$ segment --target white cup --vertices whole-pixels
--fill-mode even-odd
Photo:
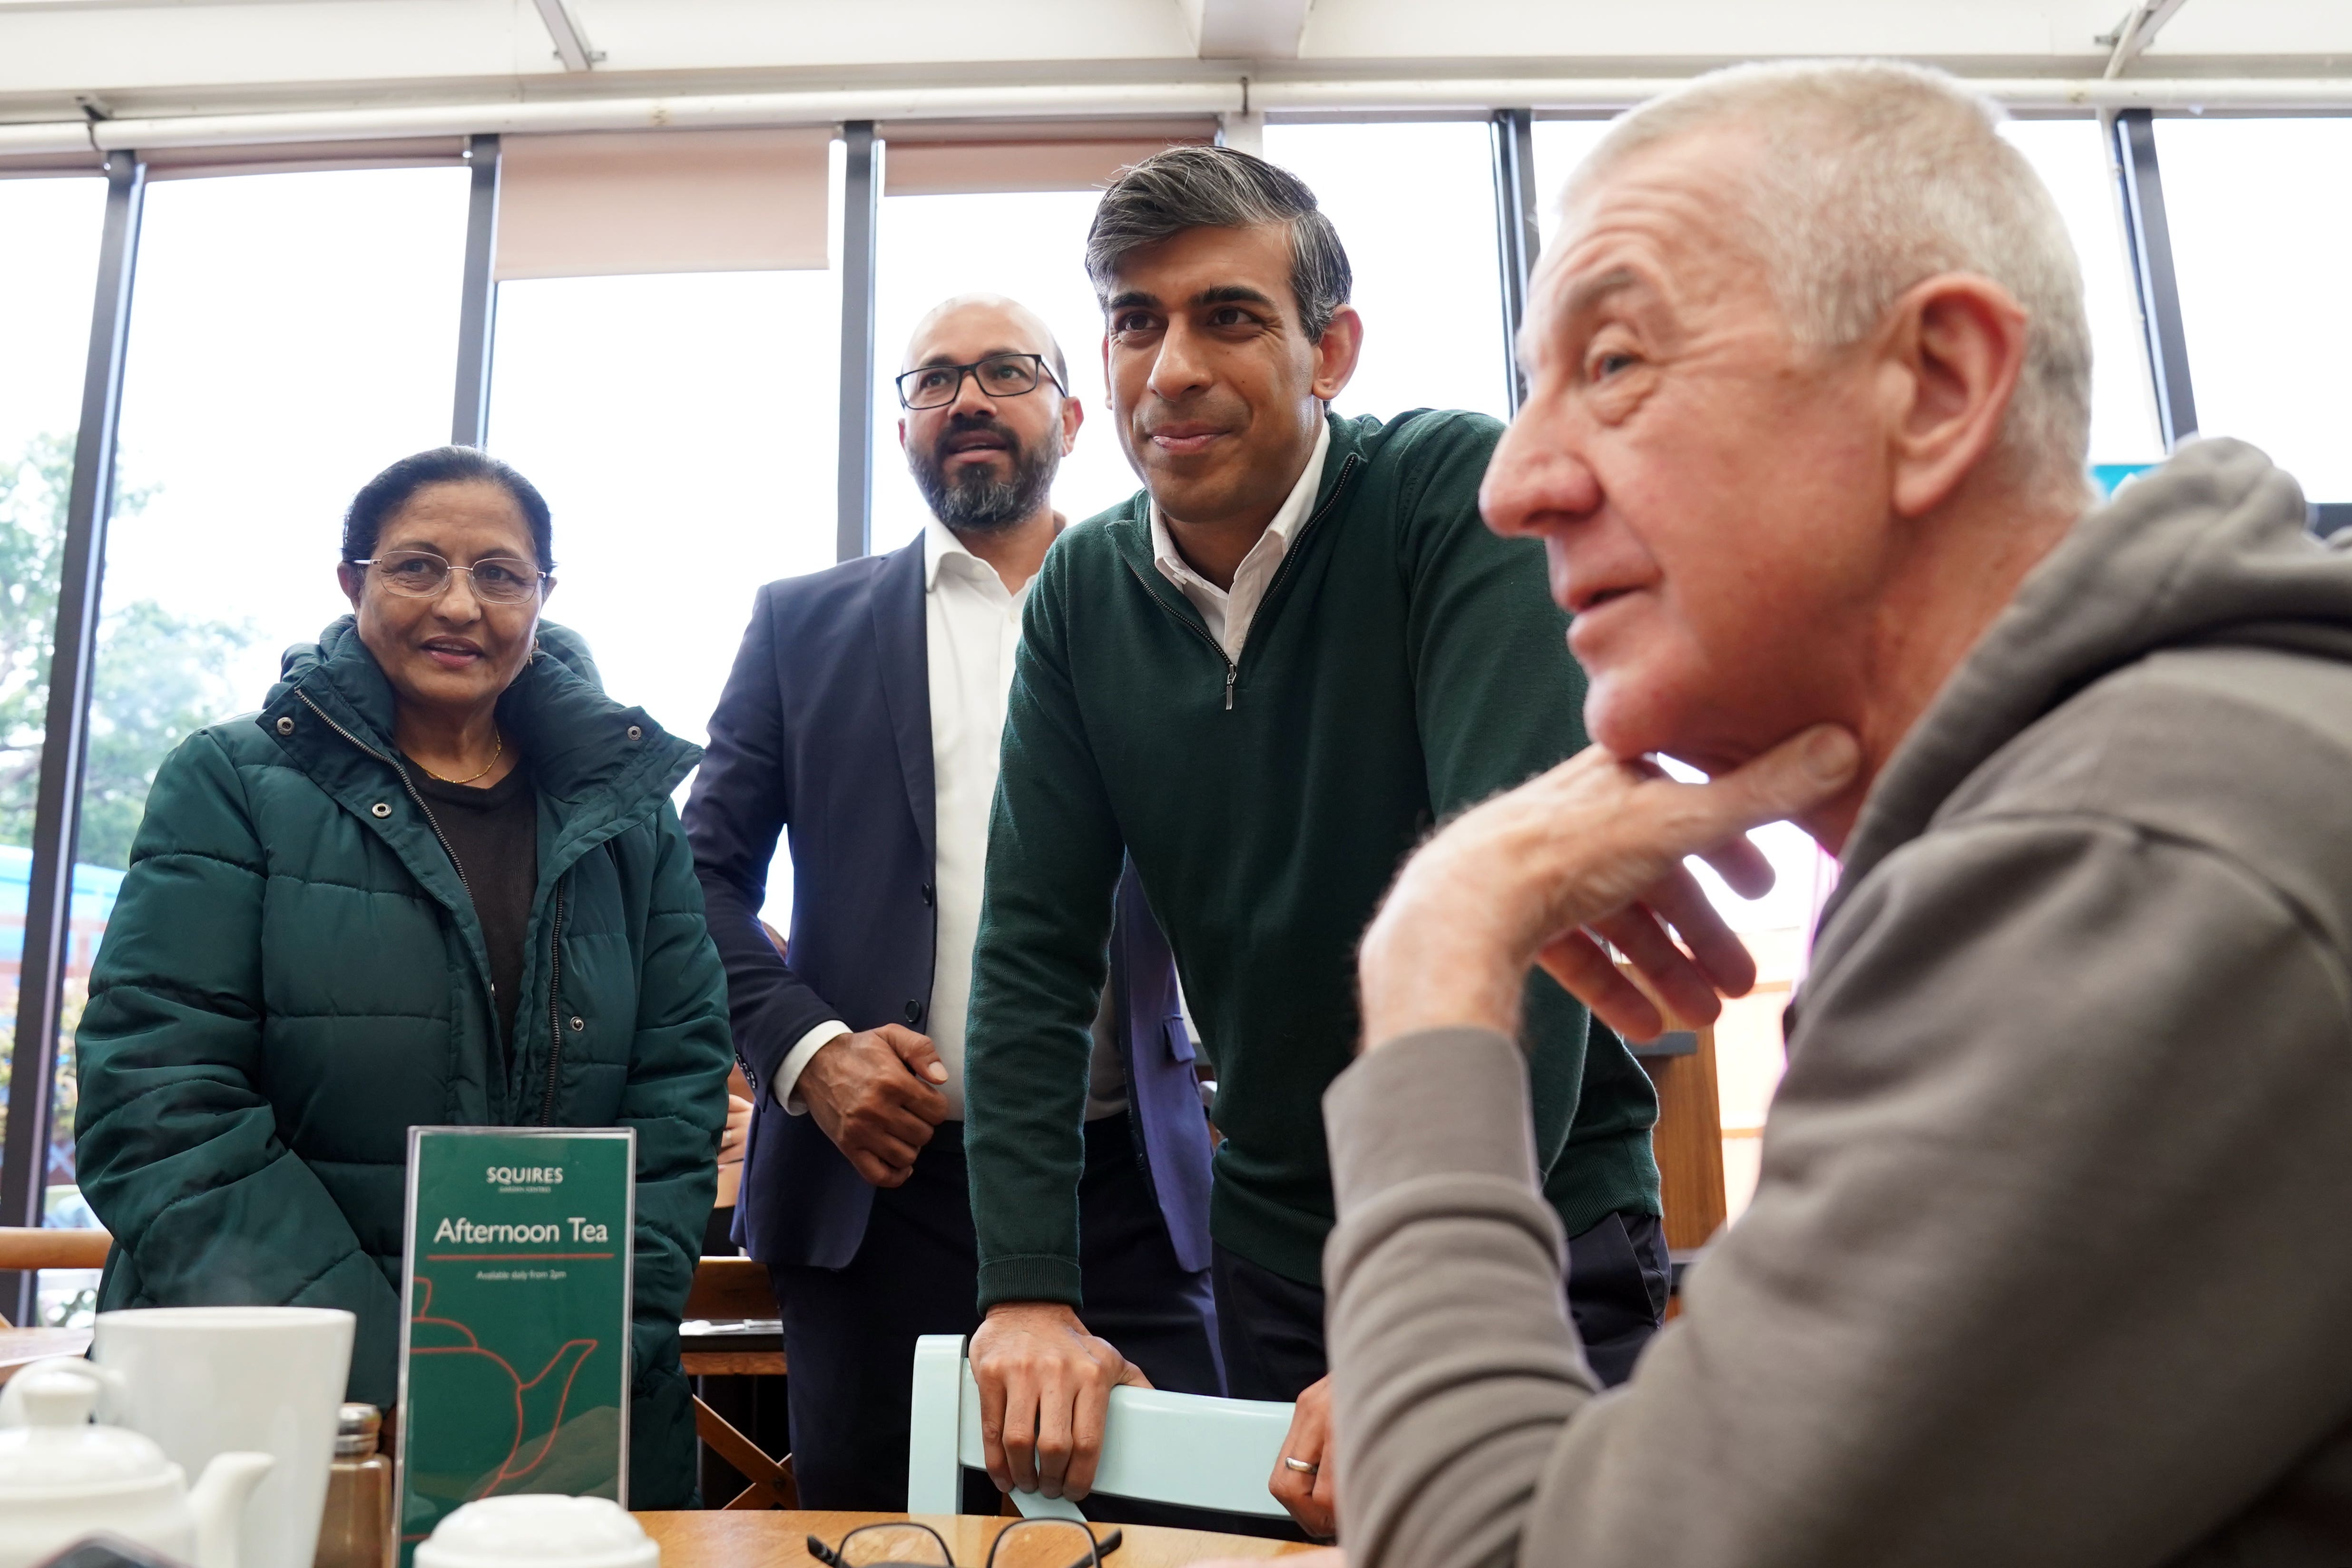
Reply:
[[[415,1568],[659,1568],[659,1547],[625,1510],[608,1499],[541,1494],[497,1496],[467,1503],[446,1516],[415,1553]]]
[[[256,1489],[246,1511],[239,1568],[310,1568],[313,1563],[355,1329],[354,1314],[340,1310],[275,1307],[129,1309],[99,1314],[91,1358],[110,1374],[111,1418],[152,1438],[189,1477],[199,1475],[215,1454],[240,1450],[268,1453],[277,1461]]]

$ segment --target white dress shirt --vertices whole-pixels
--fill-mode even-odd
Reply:
[[[1318,436],[1309,460],[1278,511],[1236,568],[1230,590],[1223,589],[1193,570],[1178,548],[1157,503],[1151,510],[1152,542],[1157,568],[1200,611],[1211,634],[1221,645],[1229,661],[1237,664],[1254,619],[1287,550],[1291,535],[1307,516],[1318,490],[1329,445],[1328,418],[1318,418]]]
[[[943,1086],[950,1121],[964,1118],[963,1059],[973,950],[981,909],[990,816],[999,773],[1000,750],[1025,601],[1034,579],[1017,593],[1009,591],[994,567],[974,554],[935,517],[924,533],[927,661],[934,771],[936,940],[931,1000],[924,1028],[950,1073]],[[835,1019],[814,1027],[794,1045],[773,1079],[773,1095],[790,1112],[805,1112],[793,1093],[800,1074],[820,1047],[849,1030]],[[1114,1053],[1105,1083],[1104,1030],[1099,1026],[1088,1117],[1125,1109],[1124,1089]]]

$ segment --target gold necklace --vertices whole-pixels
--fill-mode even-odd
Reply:
[[[494,729],[495,743],[492,756],[482,769],[464,779],[450,779],[435,773],[420,762],[418,765],[429,777],[438,782],[455,785],[469,784],[484,776],[495,767],[502,753],[503,744],[502,731]]]

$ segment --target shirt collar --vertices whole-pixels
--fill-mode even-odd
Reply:
[[[1319,422],[1318,439],[1307,463],[1265,531],[1276,539],[1276,554],[1286,551],[1294,530],[1304,521],[1319,489],[1330,443],[1330,424],[1328,413]],[[1177,579],[1179,574],[1198,577],[1177,546],[1156,500],[1151,507],[1152,541],[1156,563],[1165,575]]]
[[[923,533],[925,593],[935,591],[943,564],[953,563],[953,569],[974,578],[1003,586],[1003,579],[994,567],[973,553],[935,514],[929,518]],[[1056,534],[1067,523],[1058,510],[1055,514]]]
[[[975,559],[968,549],[942,521],[933,515],[928,520],[923,537],[924,572],[925,591],[929,593],[936,589],[942,563],[951,555]]]

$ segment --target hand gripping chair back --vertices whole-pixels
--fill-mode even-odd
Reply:
[[[1280,1455],[1295,1409],[1290,1404],[1237,1400],[1123,1386],[1112,1390],[1094,1493],[1275,1519],[1289,1517],[1266,1489]],[[924,1336],[918,1341],[913,1371],[908,1509],[911,1514],[953,1514],[959,1511],[962,1469],[984,1468],[980,1398],[961,1336]],[[1024,1517],[1080,1520],[1080,1510],[1066,1500],[1015,1490],[1012,1495]]]

